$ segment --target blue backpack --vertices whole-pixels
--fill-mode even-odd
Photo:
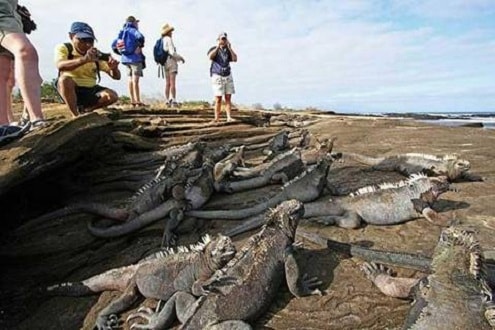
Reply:
[[[138,43],[135,35],[131,29],[125,28],[119,31],[117,39],[113,43],[114,46],[112,47],[115,52],[121,55],[131,55],[135,53]]]
[[[165,65],[165,63],[169,55],[169,53],[163,49],[163,38],[159,38],[156,42],[153,49],[153,53],[155,62],[160,65]]]

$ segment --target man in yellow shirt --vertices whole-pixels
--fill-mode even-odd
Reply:
[[[81,22],[73,22],[69,34],[70,42],[57,45],[55,49],[55,64],[59,71],[59,76],[57,82],[57,89],[74,116],[113,104],[118,100],[118,95],[114,90],[98,85],[99,73],[101,71],[105,72],[113,79],[120,80],[121,74],[118,67],[119,62],[108,54],[102,53],[94,47],[95,37],[93,30],[88,24]]]

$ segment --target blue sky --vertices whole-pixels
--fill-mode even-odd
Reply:
[[[205,53],[213,45],[219,32],[226,31],[240,60],[232,65],[237,92],[234,96],[234,102],[247,105],[259,103],[268,108],[277,102],[284,106],[303,108],[311,106],[341,112],[390,112],[495,111],[495,0],[345,0],[285,0],[207,0],[142,0],[138,1],[96,0],[76,1],[46,0],[40,1],[26,0],[21,2],[30,9],[39,27],[30,37],[39,51],[41,74],[48,82],[57,75],[53,62],[53,50],[56,44],[66,41],[71,21],[85,21],[94,27],[98,40],[97,47],[103,51],[109,51],[109,46],[127,16],[134,15],[141,20],[140,29],[147,39],[146,53],[148,57],[147,66],[141,85],[143,94],[155,98],[162,98],[164,81],[157,77],[157,68],[152,59],[152,48],[162,24],[169,23],[176,27],[174,38],[178,51],[187,61],[179,67],[178,100],[212,100],[209,79],[209,61]],[[126,94],[126,80],[115,82],[103,76],[101,84]]]

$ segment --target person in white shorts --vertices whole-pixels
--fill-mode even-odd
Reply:
[[[212,82],[212,87],[215,98],[215,114],[214,121],[218,122],[220,118],[222,101],[222,97],[225,98],[227,121],[233,121],[231,114],[231,96],[235,93],[235,89],[230,64],[230,62],[237,62],[237,55],[232,48],[231,44],[227,38],[227,33],[221,32],[217,39],[217,45],[211,48],[208,52],[208,57],[212,62],[210,68],[210,74]]]
[[[167,58],[165,65],[165,97],[167,101],[167,104],[169,107],[174,106],[174,107],[178,106],[176,99],[176,77],[178,73],[178,62],[186,63],[183,57],[177,53],[176,48],[173,42],[172,35],[174,27],[166,23],[161,30],[161,34],[163,38],[163,48],[169,55]]]

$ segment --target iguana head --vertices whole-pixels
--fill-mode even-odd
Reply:
[[[465,173],[470,170],[470,162],[467,160],[459,158],[454,158],[456,159],[450,159],[448,162],[447,172],[446,175],[447,175],[449,179],[454,180],[460,177]]]
[[[236,252],[236,249],[230,237],[219,234],[206,245],[205,252],[208,256],[210,261],[213,262],[217,269],[221,268],[229,262],[234,256]]]
[[[433,254],[432,267],[435,278],[441,281],[447,285],[451,284],[465,288],[472,286],[473,280],[480,283],[476,290],[485,289],[486,283],[482,269],[483,265],[482,251],[479,243],[475,236],[473,231],[456,226],[453,226],[443,230]]]
[[[270,211],[267,218],[266,226],[271,226],[280,228],[289,238],[294,238],[297,227],[300,219],[304,213],[304,204],[298,200],[292,199],[293,200],[288,200],[281,203],[275,208]]]
[[[437,177],[432,177],[428,178],[432,186],[429,190],[429,193],[431,193],[431,198],[433,199],[432,201],[436,200],[440,195],[448,191],[452,190],[450,182],[449,183],[449,178],[445,176],[441,176]]]

